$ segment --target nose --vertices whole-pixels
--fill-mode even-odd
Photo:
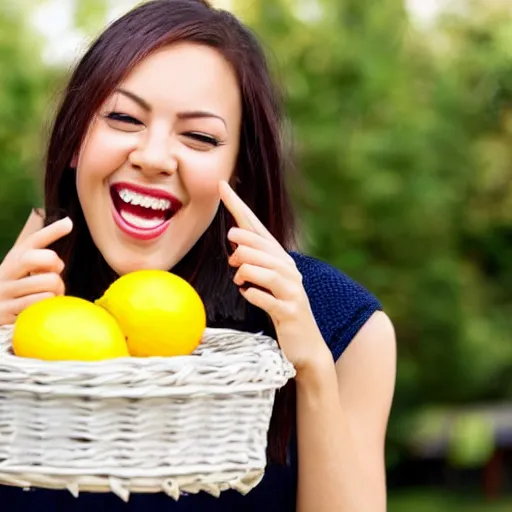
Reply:
[[[171,175],[177,171],[177,159],[172,147],[172,143],[169,136],[153,135],[148,137],[143,141],[130,153],[129,160],[133,167],[147,175]]]

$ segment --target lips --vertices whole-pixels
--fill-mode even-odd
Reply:
[[[110,191],[113,204],[113,215],[117,225],[124,232],[130,236],[142,240],[154,239],[164,233],[171,220],[183,204],[175,197],[166,191],[154,188],[145,187],[128,183],[116,183],[111,186]]]

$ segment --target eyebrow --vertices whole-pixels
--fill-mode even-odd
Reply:
[[[139,96],[127,90],[120,88],[119,88],[115,91],[131,99],[145,110],[151,113],[152,109],[151,105]]]
[[[178,113],[177,116],[179,119],[183,119],[212,118],[219,119],[227,128],[227,124],[225,119],[218,115],[214,114],[210,112],[199,110],[193,111],[186,111]],[[119,88],[115,91],[127,97],[138,104],[142,108],[148,112],[152,111],[151,105],[145,100],[139,96],[123,88]]]

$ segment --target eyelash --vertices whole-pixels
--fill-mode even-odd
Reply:
[[[189,132],[184,135],[204,143],[210,144],[215,147],[221,146],[221,142],[216,138],[212,136],[197,132]],[[143,123],[131,116],[115,112],[109,112],[105,117],[114,121],[127,123],[134,125],[142,125]]]
[[[125,122],[129,124],[138,125],[142,125],[142,123],[136,119],[131,116],[115,112],[111,112],[105,115],[105,117],[114,121],[123,122]]]

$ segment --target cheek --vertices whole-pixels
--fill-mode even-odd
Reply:
[[[229,180],[232,174],[234,166],[233,162],[234,160],[231,156],[223,155],[214,156],[206,154],[203,158],[198,158],[193,162],[189,160],[190,165],[181,174],[181,180],[188,194],[191,199],[212,200],[219,200],[218,184],[220,180]]]
[[[97,127],[88,134],[78,155],[77,166],[78,181],[82,184],[92,183],[93,180],[102,179],[106,178],[122,165],[126,159],[130,149],[133,144],[132,137],[122,136]]]
[[[200,200],[204,201],[211,200],[215,200],[219,198],[218,185],[220,177],[217,173],[191,173],[185,181],[185,186],[191,200]]]

